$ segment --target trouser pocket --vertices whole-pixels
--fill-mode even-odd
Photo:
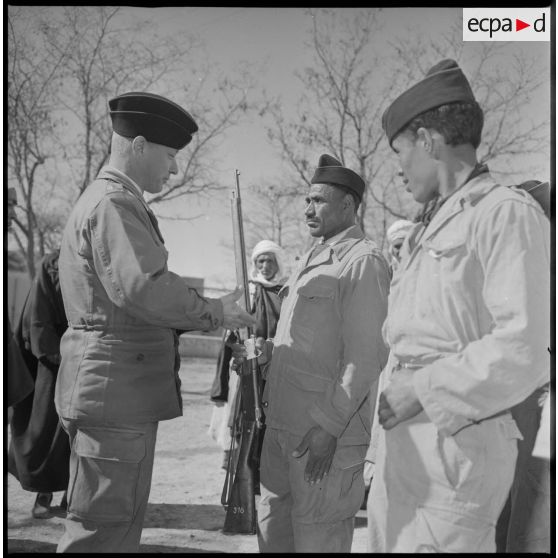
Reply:
[[[310,485],[300,477],[297,482],[298,486],[293,487],[295,505],[292,516],[302,523],[334,523],[354,516],[362,504],[365,488],[363,475],[364,459],[367,446],[347,446],[345,447],[338,447],[329,473],[322,481],[314,485]]]
[[[141,462],[145,458],[146,450],[145,433],[140,430],[115,428],[94,428],[79,428],[73,441],[73,466],[70,472],[68,512],[82,519],[100,523],[112,523],[131,522],[134,516],[136,493]]]

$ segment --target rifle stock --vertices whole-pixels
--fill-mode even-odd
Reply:
[[[246,409],[246,400],[251,398],[252,389],[249,370],[243,370],[240,379],[239,398],[232,436],[232,441],[227,472],[228,479],[225,483],[222,502],[226,509],[226,513],[223,531],[229,533],[255,534],[257,518],[255,504],[255,463],[253,457],[258,444],[257,440],[259,433],[255,420],[250,420],[248,409]],[[239,434],[238,448],[234,450],[234,444]]]
[[[226,510],[223,532],[236,533],[255,534],[257,521],[255,503],[256,484],[259,478],[259,447],[264,426],[261,406],[260,387],[256,357],[243,361],[240,377],[239,398],[235,407],[232,438],[226,477],[221,501]],[[237,282],[244,287],[244,296],[241,304],[246,311],[250,312],[250,298],[242,215],[239,178],[240,172],[235,170],[236,186],[232,193],[231,201]],[[240,343],[249,338],[254,339],[252,328],[248,327],[235,335]],[[239,448],[235,448],[236,439],[239,435]]]

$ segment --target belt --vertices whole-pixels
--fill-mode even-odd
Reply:
[[[393,367],[393,370],[408,369],[414,370],[415,369],[419,369],[424,367],[424,365],[421,365],[409,363],[402,363],[398,361]]]
[[[73,324],[69,323],[68,326],[71,329],[75,330],[94,331],[102,331],[107,329],[106,326],[99,324]]]
[[[397,360],[393,367],[393,370],[407,369],[414,370],[418,370],[431,363],[421,363],[421,364],[410,362],[402,362]],[[470,424],[463,427],[460,430],[474,424],[479,424],[485,421],[504,416],[511,413],[511,409],[508,408],[487,417],[483,418],[479,420],[471,420]]]

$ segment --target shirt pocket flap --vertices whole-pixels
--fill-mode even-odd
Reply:
[[[335,285],[326,283],[316,282],[310,282],[306,284],[301,286],[298,291],[298,294],[306,299],[310,300],[329,299],[333,299],[335,294]]]
[[[93,428],[87,429],[79,430],[74,441],[75,447],[75,451],[79,456],[121,462],[138,463],[145,457],[145,437],[142,433],[136,432],[117,430],[111,431],[106,429],[98,430]]]
[[[431,257],[440,258],[449,255],[465,246],[466,242],[466,236],[462,233],[455,232],[457,233],[448,233],[448,235],[443,235],[424,241],[423,245],[425,250]]]

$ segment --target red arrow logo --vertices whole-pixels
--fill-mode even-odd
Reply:
[[[521,20],[516,18],[516,31],[519,31],[528,27],[531,25]]]

